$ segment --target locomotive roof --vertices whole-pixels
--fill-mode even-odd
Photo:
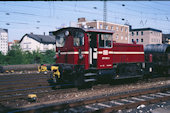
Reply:
[[[168,44],[149,44],[145,46],[144,49],[145,53],[170,53],[170,45]]]
[[[112,34],[115,32],[111,30],[95,29],[89,28],[84,28],[70,27],[65,27],[67,28],[62,28],[54,32],[58,32],[64,30],[79,30],[85,32],[90,32],[101,33],[105,33]]]
[[[94,32],[98,33],[96,32],[101,33],[106,33],[113,34],[115,32],[111,30],[98,29],[94,29],[90,28],[88,29],[82,29],[86,32]]]

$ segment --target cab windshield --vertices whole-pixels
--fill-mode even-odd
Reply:
[[[84,45],[84,33],[79,31],[77,31],[74,33],[74,37],[73,42],[74,46],[80,46]]]
[[[113,42],[112,38],[112,34],[99,34],[99,47],[102,48],[111,48],[112,46],[112,42]]]
[[[56,46],[59,47],[63,47],[65,44],[65,40],[66,36],[64,32],[60,32],[62,33],[58,33],[56,36]]]
[[[83,46],[84,44],[84,32],[77,30],[65,30],[63,31],[62,31],[58,33],[57,32],[56,39],[56,46],[59,47],[63,47],[65,45],[66,39],[68,36],[72,36],[73,38],[73,45],[76,46]]]

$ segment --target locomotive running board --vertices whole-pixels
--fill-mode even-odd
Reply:
[[[113,77],[113,79],[122,79],[135,78],[139,78],[143,77],[143,75],[139,75],[131,76],[124,75],[122,76],[123,75],[119,76]]]
[[[98,74],[94,73],[87,73],[83,75],[87,77],[88,76],[96,76]]]

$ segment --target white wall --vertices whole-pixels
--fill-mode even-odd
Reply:
[[[40,52],[43,52],[47,50],[51,50],[54,49],[55,51],[55,44],[44,44],[40,43],[37,41],[31,38],[30,38],[26,35],[20,43],[21,49],[24,51],[28,51],[32,52],[33,51],[40,50]]]
[[[0,32],[0,50],[2,53],[2,54],[6,55],[8,51],[8,33],[6,32]]]

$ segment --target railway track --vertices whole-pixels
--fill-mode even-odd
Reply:
[[[53,113],[51,112],[59,113],[63,113],[82,112],[94,113],[97,112],[107,113],[110,112],[115,112],[119,110],[127,109],[136,107],[140,105],[145,105],[153,103],[158,103],[158,102],[170,100],[170,85],[168,86],[160,87],[148,89],[144,89],[139,91],[128,92],[121,93],[123,94],[110,95],[102,97],[98,97],[93,99],[76,101],[74,102],[71,101],[66,103],[49,105],[37,106],[12,111],[12,113],[18,112],[25,113],[32,113],[34,112],[39,113],[44,112]]]
[[[67,93],[71,91],[74,92],[72,91],[76,91],[78,90],[74,88],[66,90],[64,89],[60,89],[61,85],[56,85],[52,86],[48,86],[36,87],[32,88],[20,89],[15,91],[11,90],[11,94],[9,90],[6,94],[3,94],[0,92],[2,95],[0,95],[0,102],[5,101],[9,101],[14,100],[12,101],[16,100],[21,99],[27,100],[28,96],[27,98],[28,94],[37,94],[39,99],[40,98],[41,98],[45,95],[50,94],[54,94]],[[52,87],[59,88],[56,90],[52,90]],[[64,86],[68,85],[70,84],[67,84]]]
[[[66,93],[68,89],[61,89],[61,87],[66,86],[72,86],[72,84],[65,84],[61,85],[51,84],[51,86],[48,80],[49,79],[49,75],[45,75],[41,74],[33,75],[29,74],[31,75],[22,75],[12,76],[12,78],[10,74],[10,76],[0,77],[0,102],[4,101],[8,101],[18,99],[22,99],[27,98],[27,95],[31,93],[38,94],[38,95],[42,95],[48,93],[50,94],[54,91],[52,90],[57,88],[57,92],[56,90],[54,90],[56,93],[59,92],[64,92],[60,90],[67,90],[65,91]],[[97,87],[95,86],[92,88],[96,89],[99,89],[107,87],[107,88],[112,86],[107,85],[105,86],[101,86]],[[70,90],[74,89],[73,86]]]
[[[63,86],[61,85],[57,85],[51,84],[50,86],[50,82],[48,80],[50,77],[50,75],[48,74],[34,73],[36,74],[32,74],[14,75],[8,75],[0,76],[0,105],[4,103],[5,102],[9,102],[15,103],[19,102],[20,104],[18,105],[22,105],[21,101],[25,100],[26,103],[27,99],[27,95],[31,93],[36,94],[39,96],[37,97],[41,99],[43,98],[50,94],[51,95],[61,95],[63,94],[72,92],[73,93],[78,93],[79,91],[75,88],[73,87],[65,89],[64,89],[60,87],[67,86],[71,86],[71,84],[63,84]],[[100,89],[108,87],[113,87],[109,85],[101,85],[99,86],[94,86],[93,89]],[[168,78],[164,78],[161,80],[165,80]],[[57,89],[58,90],[53,90],[53,88]],[[161,78],[157,79],[160,80]]]
[[[70,84],[56,85],[58,84],[51,84],[51,82],[49,80],[50,76],[48,72],[48,74],[36,73],[33,74],[29,73],[31,74],[13,75],[8,75],[0,76],[0,105],[6,103],[14,103],[16,102],[19,106],[18,102],[19,100],[21,105],[22,104],[21,101],[27,102],[28,104],[27,98],[28,100],[28,94],[35,94],[39,97],[37,98],[42,98],[47,95],[50,94],[54,94],[67,93],[71,91],[77,91],[77,89],[75,88],[67,89],[67,90],[62,88],[65,87],[70,86]],[[1,113],[1,109],[0,111]]]
[[[49,82],[48,80],[50,75],[48,73],[47,75],[40,73],[29,73],[31,74],[26,74],[6,75],[0,76],[0,102],[5,101],[7,101],[11,99],[15,100],[15,99],[19,98],[23,98],[22,95],[24,95],[28,94],[32,92],[35,92],[36,90],[40,90],[39,93],[42,90],[49,90],[54,86],[49,86]]]

